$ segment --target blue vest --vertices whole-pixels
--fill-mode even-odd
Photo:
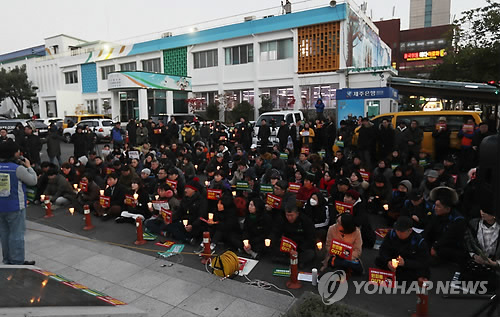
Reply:
[[[19,165],[12,162],[0,162],[0,212],[13,212],[18,211],[25,208],[25,201],[26,185],[19,180],[16,175],[16,171]],[[7,192],[7,186],[8,186],[11,191]],[[7,183],[7,178],[9,180]]]

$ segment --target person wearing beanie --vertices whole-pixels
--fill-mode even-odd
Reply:
[[[465,269],[462,273],[465,280],[484,280],[488,281],[488,290],[495,290],[498,285],[496,275],[500,270],[500,244],[499,242],[500,228],[494,209],[489,207],[480,209],[480,218],[475,218],[469,221],[469,225],[467,228],[465,238],[465,245],[469,256],[468,263],[474,263],[477,269],[473,270],[471,265],[466,265]]]
[[[412,226],[413,222],[409,217],[401,216],[396,221],[393,228],[385,237],[380,248],[379,253],[375,260],[376,265],[382,269],[391,271],[396,273],[396,280],[410,282],[415,281],[422,277],[429,278],[430,272],[429,268],[430,260],[427,244],[420,234],[413,231]],[[398,260],[398,266],[393,265],[393,259]]]
[[[19,144],[9,140],[4,142],[0,142],[0,169],[4,177],[8,175],[10,182],[4,185],[0,193],[0,204],[3,208],[0,208],[0,237],[2,248],[3,260],[3,264],[20,265],[34,265],[36,261],[25,261],[25,243],[24,239],[26,210],[26,185],[34,187],[37,183],[37,177],[36,173],[31,166],[31,162],[27,159],[20,159]]]
[[[418,189],[413,189],[408,195],[406,200],[401,210],[401,216],[405,216],[410,217],[413,221],[413,227],[420,229],[424,229],[428,223],[431,217],[432,213],[432,204],[424,200],[423,195]]]
[[[408,197],[408,193],[412,191],[412,186],[411,182],[407,180],[402,180],[398,185],[397,190],[392,192],[392,195],[389,206],[386,216],[388,217],[389,224],[392,224],[395,220],[399,218],[402,209]]]
[[[373,213],[383,213],[384,210],[383,205],[388,204],[391,198],[392,193],[392,189],[388,180],[381,173],[374,177],[374,182],[370,186],[368,191],[368,195],[367,206],[368,210]]]
[[[305,178],[304,179],[304,184],[299,190],[296,196],[298,203],[302,206],[307,202],[313,193],[315,193],[319,192],[319,190],[314,184],[314,175],[307,173]]]
[[[277,221],[281,218],[283,218],[285,214],[285,207],[294,203],[296,203],[295,195],[287,190],[288,188],[288,182],[284,180],[279,180],[273,187],[273,195],[277,196],[277,197],[281,198],[281,205],[279,209],[273,207],[265,203],[265,208],[272,217],[273,221]]]
[[[349,180],[348,179],[344,177],[345,178],[341,178],[336,181],[336,186],[332,188],[331,194],[331,198],[332,202],[338,201],[343,202],[345,193],[350,189],[351,189]]]
[[[434,209],[434,213],[424,231],[424,237],[430,248],[430,252],[432,257],[433,263],[439,263],[444,261],[448,261],[456,263],[460,265],[464,264],[467,257],[464,248],[464,236],[466,227],[466,223],[464,218],[455,207],[459,200],[456,191],[448,187],[440,186],[432,190],[430,194],[430,199],[435,202]]]

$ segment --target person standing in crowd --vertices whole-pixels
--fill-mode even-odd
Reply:
[[[394,147],[395,132],[388,119],[383,119],[379,128],[378,126],[377,140],[379,147],[379,159],[387,159],[389,155],[392,151]]]
[[[178,141],[179,135],[179,127],[174,116],[172,116],[172,117],[169,123],[168,122],[167,133],[168,143],[170,144],[175,143]]]
[[[240,120],[238,127],[239,127],[241,135],[241,143],[246,152],[249,150],[251,145],[252,145],[252,130],[250,126],[247,122],[245,118],[241,117]]]
[[[110,136],[111,142],[115,148],[122,148],[124,144],[126,132],[121,128],[121,123],[119,122],[115,122],[115,124],[112,130],[111,131]]]
[[[73,144],[74,148],[74,157],[76,158],[87,155],[86,154],[87,142],[88,141],[85,134],[83,134],[83,131],[82,126],[77,126],[76,131],[71,137],[71,143]]]
[[[281,121],[277,136],[279,141],[279,143],[280,151],[284,151],[286,149],[288,141],[288,138],[290,134],[289,128],[287,125],[285,120],[281,120]]]
[[[24,130],[24,139],[22,143],[23,152],[25,156],[29,159],[34,166],[39,166],[41,162],[40,157],[40,152],[42,148],[41,138],[37,135],[33,134],[33,130],[30,126],[26,126]]]
[[[317,117],[316,118],[320,120],[324,120],[324,111],[325,105],[323,102],[321,97],[319,98],[318,98],[315,104],[316,114]]]
[[[359,130],[358,145],[358,150],[362,160],[365,164],[366,168],[371,171],[372,169],[372,161],[375,157],[377,132],[370,121],[366,117],[362,119],[362,125]]]
[[[6,129],[5,128],[1,128],[0,131],[0,142],[5,142],[9,140],[13,140],[8,137],[8,133]]]
[[[129,120],[129,121],[126,128],[130,146],[133,147],[137,145],[137,124],[135,118],[133,118]]]
[[[422,143],[424,135],[423,136],[423,131],[418,125],[418,121],[414,120],[412,120],[410,126],[407,133],[408,137],[407,139],[408,145],[408,151],[409,157],[417,157],[420,152],[421,147],[421,143]]]
[[[442,162],[447,155],[448,155],[450,142],[450,136],[451,132],[447,126],[447,120],[444,116],[439,118],[437,126],[436,124],[436,129],[432,132],[432,136],[434,139],[434,145],[436,162]]]
[[[34,265],[36,261],[25,261],[25,243],[24,239],[25,229],[26,207],[26,185],[34,187],[37,183],[37,174],[31,166],[29,159],[20,157],[19,146],[13,142],[9,141],[0,143],[0,173],[2,181],[2,188],[0,191],[0,223],[0,237],[2,248],[3,260],[3,264],[18,265]]]
[[[185,144],[191,144],[192,140],[194,140],[195,135],[196,131],[195,130],[189,123],[190,122],[185,121],[184,124],[184,126],[180,132],[183,140],[184,145]]]
[[[140,121],[136,130],[137,141],[137,145],[141,146],[144,144],[149,142],[149,137],[148,139],[149,131],[145,126],[143,121]]]
[[[474,166],[477,166],[479,159],[480,147],[483,140],[488,136],[492,135],[492,134],[488,129],[488,124],[484,122],[480,123],[478,128],[475,132],[472,141],[472,149],[473,149],[475,153],[474,160]]]
[[[64,137],[60,135],[56,126],[52,124],[49,128],[49,132],[47,138],[47,152],[49,159],[50,162],[59,166],[61,166],[62,162],[61,157],[61,141],[64,141]]]
[[[270,127],[267,124],[267,120],[262,118],[261,122],[261,126],[259,128],[258,137],[260,141],[261,151],[263,155],[266,151],[267,153],[268,144],[271,133]]]

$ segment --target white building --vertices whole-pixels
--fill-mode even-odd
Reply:
[[[450,24],[451,0],[410,0],[410,19],[409,28],[414,29],[426,27],[430,27]]]
[[[344,88],[386,87],[386,79],[395,72],[390,66],[390,48],[378,37],[378,29],[355,5],[343,3],[334,7],[330,6],[283,15],[245,21],[240,23],[178,35],[130,45],[123,45],[97,42],[91,43],[63,36],[46,39],[46,49],[57,47],[60,51],[33,60],[29,76],[39,88],[40,117],[55,116],[59,117],[77,112],[103,113],[110,107],[113,120],[126,121],[133,117],[145,119],[159,113],[181,113],[204,107],[208,104],[219,102],[229,110],[238,103],[245,100],[253,104],[256,114],[263,98],[270,98],[276,109],[295,109],[312,108],[320,95],[327,108],[336,108],[336,89]],[[61,38],[57,43],[51,40]]]

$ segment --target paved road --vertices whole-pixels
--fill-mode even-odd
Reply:
[[[43,218],[44,212],[40,206],[30,206],[27,215],[29,220],[95,239],[123,244],[134,248],[135,235],[135,226],[131,224],[116,224],[113,220],[105,222],[96,218],[92,219],[97,228],[89,232],[83,230],[83,221],[81,216],[69,216],[67,209],[55,211],[56,217],[47,220]],[[360,307],[378,314],[398,317],[407,315],[408,311],[415,309],[416,295],[405,295],[355,294],[355,288],[352,281],[364,281],[368,279],[367,273],[361,277],[352,277],[349,283],[349,291],[343,302]],[[469,316],[484,303],[485,299],[446,299],[431,292],[429,302],[429,309],[432,316]],[[286,288],[287,278],[271,276],[274,268],[285,268],[281,265],[272,264],[269,260],[263,259],[259,263],[249,275],[252,280],[259,279],[273,283],[281,288]],[[444,281],[450,281],[457,268],[450,266],[432,268],[431,280],[435,282],[439,280]],[[180,258],[175,258],[171,261],[182,261],[182,264],[201,271],[205,270],[204,266],[200,264],[199,256],[187,255]],[[374,260],[378,251],[371,249],[364,249],[362,257],[366,272],[369,267],[374,267]],[[164,251],[161,247],[155,246],[153,242],[149,242],[145,246],[134,251],[150,255],[156,251]],[[316,288],[309,284],[304,284],[303,289],[291,291],[297,297],[308,291],[317,292]],[[73,146],[69,144],[62,144],[63,159],[72,154]],[[374,228],[384,227],[382,220],[373,215],[372,222]],[[188,252],[194,251],[193,247],[186,245],[184,250]],[[216,252],[224,252],[223,246],[218,246]],[[235,279],[244,282],[244,278],[238,277]]]

